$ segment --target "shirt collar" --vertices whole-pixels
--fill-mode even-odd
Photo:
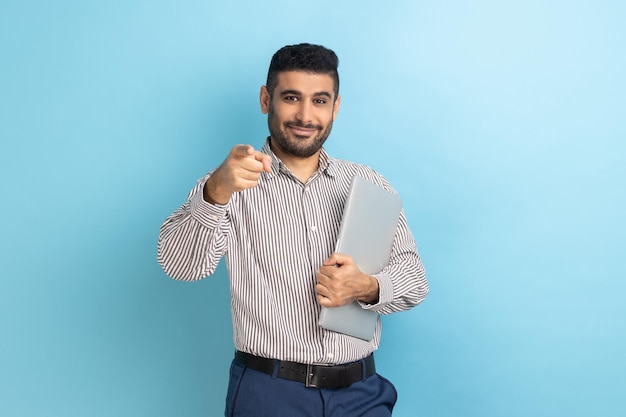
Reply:
[[[267,179],[271,179],[279,172],[284,169],[288,170],[287,166],[275,155],[270,146],[270,137],[267,138],[261,150],[261,152],[268,154],[273,159],[271,164],[272,172],[270,173],[263,173]],[[322,148],[319,155],[319,164],[318,171],[332,177],[336,176],[336,164],[333,163],[333,159],[329,156],[324,148]]]

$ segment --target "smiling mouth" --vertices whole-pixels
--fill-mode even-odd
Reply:
[[[309,137],[321,129],[317,126],[303,126],[291,123],[286,123],[285,127],[291,130],[296,136],[305,137]]]
[[[312,135],[316,132],[316,129],[310,129],[295,127],[289,127],[290,130],[297,136],[303,136],[308,137]]]

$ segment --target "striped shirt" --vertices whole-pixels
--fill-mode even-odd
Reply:
[[[234,342],[236,349],[263,357],[313,364],[339,364],[361,359],[378,349],[381,333],[380,317],[373,340],[366,341],[324,329],[317,324],[321,308],[316,299],[316,271],[333,251],[352,176],[359,175],[395,193],[386,179],[367,166],[332,158],[322,148],[317,172],[304,184],[274,155],[267,140],[261,150],[272,157],[272,173],[263,172],[257,186],[234,194],[226,205],[209,204],[203,198],[203,187],[210,174],[200,179],[189,194],[187,201],[166,220],[161,228],[158,245],[158,261],[168,275],[175,279],[190,281],[198,280],[212,274],[221,258],[225,256],[230,279],[231,301]],[[379,301],[372,305],[360,303],[362,307],[384,314],[407,310],[421,302],[428,292],[428,282],[415,243],[402,210],[389,263],[375,278],[379,281]]]

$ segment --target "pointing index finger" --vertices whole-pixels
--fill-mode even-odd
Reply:
[[[232,152],[234,156],[239,157],[246,157],[254,154],[255,150],[254,149],[251,145],[244,144],[242,145],[237,145],[233,148]]]

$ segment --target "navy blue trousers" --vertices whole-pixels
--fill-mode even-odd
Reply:
[[[336,389],[323,389],[306,387],[304,383],[296,382],[276,377],[277,369],[270,375],[253,370],[233,361],[231,365],[229,385],[226,402],[226,417],[390,417],[397,398],[397,393],[394,386],[386,379],[376,374],[362,381],[353,384],[346,388]]]

